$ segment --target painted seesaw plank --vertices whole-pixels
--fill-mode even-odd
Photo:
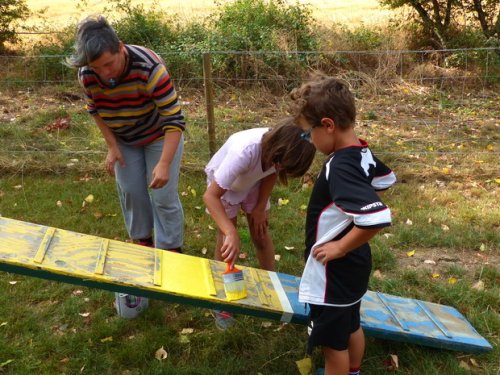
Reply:
[[[208,308],[216,308],[252,316],[301,324],[307,324],[308,307],[298,302],[299,277],[291,275],[242,266],[248,294],[247,298],[235,301],[227,301],[221,276],[225,268],[224,263],[208,259],[158,250],[132,244],[6,218],[0,216],[0,270],[75,284]],[[374,292],[368,292],[363,299],[361,309],[362,325],[367,335],[398,341],[467,352],[485,352],[491,350],[491,346],[456,309],[447,306]]]

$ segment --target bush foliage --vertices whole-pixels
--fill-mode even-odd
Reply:
[[[0,52],[4,52],[4,42],[16,42],[17,36],[14,26],[17,21],[22,21],[27,19],[31,12],[30,12],[25,0],[0,0]]]
[[[292,4],[283,0],[237,0],[219,3],[218,10],[201,20],[185,21],[180,22],[176,14],[168,12],[156,3],[147,8],[130,0],[111,0],[103,13],[108,18],[120,37],[125,43],[143,45],[160,53],[165,60],[169,69],[177,79],[193,81],[203,76],[202,54],[210,51],[213,75],[226,80],[237,79],[240,84],[257,84],[279,89],[289,89],[289,77],[303,77],[311,70],[320,70],[332,74],[342,74],[349,71],[389,78],[401,69],[396,55],[384,56],[378,52],[404,49],[432,49],[424,29],[416,24],[400,20],[402,28],[397,22],[385,27],[360,25],[354,28],[344,24],[320,25],[314,20],[310,6],[298,3]],[[456,24],[451,24],[446,35],[448,47],[456,48],[498,47],[498,39],[486,36],[479,25],[459,28]],[[71,53],[77,22],[32,47],[33,55],[65,56]],[[468,54],[464,60],[463,52],[448,54],[441,59],[441,64],[446,57],[446,67],[456,68],[478,66],[484,70],[486,65],[493,66],[499,56],[490,51]],[[29,72],[35,77],[33,81],[60,81],[61,77],[72,73],[50,58],[40,63],[30,63]],[[22,5],[24,0],[0,0],[0,2],[16,2]],[[360,54],[360,50],[376,52]],[[21,6],[19,16],[23,15]]]

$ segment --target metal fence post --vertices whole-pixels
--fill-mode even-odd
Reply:
[[[205,95],[207,114],[207,127],[208,131],[209,147],[210,157],[214,155],[215,151],[215,123],[214,108],[213,85],[212,79],[211,60],[211,55],[208,51],[203,54],[203,67],[204,83]]]

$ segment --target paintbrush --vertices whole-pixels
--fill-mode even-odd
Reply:
[[[235,267],[233,264],[227,263],[226,265],[226,269],[223,273],[223,280],[226,296],[229,301],[243,299],[247,297],[247,293],[245,281],[243,275],[243,271]]]

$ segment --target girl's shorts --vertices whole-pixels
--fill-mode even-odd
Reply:
[[[251,213],[255,207],[258,201],[259,195],[259,190],[260,184],[256,184],[249,192],[248,194],[242,202],[236,204],[232,204],[228,202],[221,198],[221,201],[223,205],[227,215],[231,219],[236,218],[241,208],[246,214]],[[268,198],[266,205],[266,211],[270,209],[270,203]]]
[[[338,351],[347,350],[350,335],[355,332],[360,328],[360,310],[361,300],[353,305],[340,307],[316,305],[310,304],[310,321],[309,325],[312,326],[308,342],[307,352],[311,355],[315,346],[327,347]]]

